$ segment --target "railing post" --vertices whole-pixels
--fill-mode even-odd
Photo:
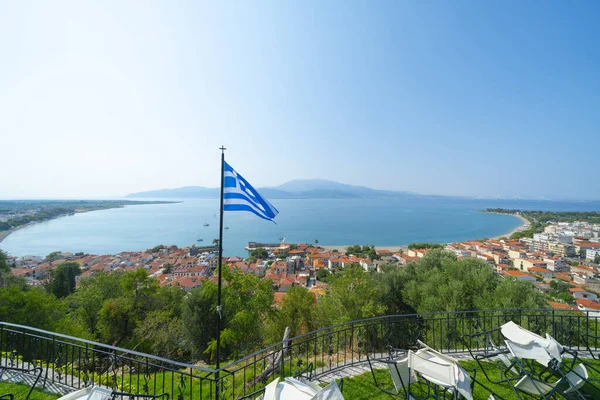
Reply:
[[[450,327],[450,314],[448,313],[446,314],[447,324],[447,330],[446,334],[447,340],[447,348],[448,354],[450,351],[450,347],[452,339],[452,335],[451,334],[452,330]],[[453,315],[456,316],[456,315],[457,314]],[[439,350],[442,351],[442,349]]]
[[[555,339],[557,337],[556,332],[555,312],[555,311],[554,307],[552,310],[552,335]]]
[[[586,335],[585,337],[587,341],[589,337],[589,326],[590,322],[589,315],[588,313],[586,320]],[[577,348],[579,349],[579,341],[578,339],[578,344]],[[597,323],[597,321],[594,322]]]
[[[0,325],[0,354],[4,354],[5,353],[3,344],[4,334],[4,325]],[[3,357],[0,358],[0,366],[2,365],[2,361],[1,358],[5,358]]]
[[[350,339],[351,347],[351,366],[355,365],[354,364],[354,324],[355,323],[351,322],[351,335]],[[360,361],[360,353],[359,356],[359,360],[357,361]]]
[[[285,342],[282,342],[281,353],[280,364],[281,362],[280,369],[280,373],[281,379],[284,379],[285,377],[285,359],[284,352]]]

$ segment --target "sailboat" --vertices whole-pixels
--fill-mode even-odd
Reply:
[[[204,227],[208,227],[209,225],[205,219],[205,223],[203,225]]]

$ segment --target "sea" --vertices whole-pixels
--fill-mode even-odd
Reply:
[[[251,241],[273,243],[315,243],[338,246],[354,244],[384,246],[394,246],[425,242],[446,243],[504,235],[520,225],[521,221],[517,217],[478,212],[489,207],[529,210],[570,211],[600,211],[600,201],[565,202],[522,200],[476,200],[440,198],[415,199],[275,199],[271,201],[280,211],[274,223],[260,219],[252,214],[243,212],[226,212],[224,218],[224,235],[223,244],[225,256],[246,255],[244,248]],[[114,254],[124,251],[142,251],[160,244],[181,246],[198,245],[209,245],[218,237],[219,219],[219,204],[217,199],[183,199],[180,203],[126,206],[122,208],[80,213],[30,225],[13,233],[0,243],[0,248],[14,256],[36,255],[44,256],[54,251],[83,252],[91,254]]]

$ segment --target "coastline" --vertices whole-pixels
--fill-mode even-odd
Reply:
[[[398,252],[402,251],[406,252],[408,250],[408,246],[406,245],[397,245],[395,246],[374,246],[376,250],[388,250],[392,252]],[[324,249],[332,251],[333,250],[337,250],[341,253],[345,253],[346,248],[350,246],[351,245],[323,245],[319,244],[318,247],[324,248]]]
[[[51,218],[46,219],[32,222],[12,228],[8,230],[0,232],[0,244],[11,234],[20,229],[36,224],[53,220],[67,216],[77,214],[89,212],[106,210],[118,208],[123,208],[127,206],[136,205],[161,204],[166,204],[179,203],[182,201],[144,201],[126,200],[127,202],[131,202],[131,204],[119,204],[111,207],[99,208],[74,208],[74,214],[67,214],[57,215]]]
[[[0,243],[9,236],[9,235],[18,230],[26,227],[30,225],[31,224],[25,224],[27,225],[23,225],[4,231],[0,232]]]
[[[530,223],[526,218],[521,215],[513,214],[506,214],[502,213],[492,212],[482,211],[489,214],[493,214],[504,215],[515,217],[521,220],[521,225],[518,226],[512,230],[510,232],[493,237],[490,239],[499,239],[503,237],[505,237],[509,238],[512,234],[526,230],[530,228]]]
[[[495,240],[499,239],[503,237],[510,237],[514,233],[526,230],[530,228],[530,222],[524,217],[520,215],[512,214],[507,214],[492,212],[482,211],[490,214],[506,215],[518,218],[521,222],[521,224],[507,233],[502,234],[489,238]],[[409,245],[397,245],[395,246],[374,246],[376,250],[388,250],[392,252],[407,251]],[[344,253],[346,248],[351,245],[323,245],[319,244],[319,247],[332,251],[333,250],[337,250],[342,253]]]

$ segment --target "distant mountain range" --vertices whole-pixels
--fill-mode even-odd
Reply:
[[[443,197],[439,196],[422,195],[410,192],[402,191],[389,191],[379,190],[361,186],[355,186],[328,180],[318,179],[300,179],[290,181],[276,187],[272,187],[258,188],[257,190],[268,199],[325,199],[380,198]],[[218,198],[220,193],[220,188],[209,188],[197,186],[188,186],[179,188],[155,190],[133,193],[125,196],[131,198]]]

